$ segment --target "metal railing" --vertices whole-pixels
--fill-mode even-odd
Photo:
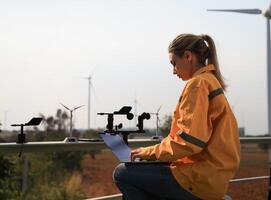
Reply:
[[[30,142],[22,144],[12,143],[0,143],[0,154],[14,153],[18,153],[22,149],[24,153],[39,152],[45,152],[68,151],[83,151],[100,150],[107,149],[107,146],[101,141],[95,141],[89,140],[80,141],[73,142],[62,141],[42,142]],[[271,147],[271,137],[240,137],[241,144],[269,144]],[[133,148],[134,147],[141,147],[153,145],[158,143],[162,140],[156,139],[130,139],[129,142],[129,146]],[[230,183],[235,183],[247,181],[254,181],[258,180],[269,179],[269,176],[260,176],[258,177],[250,177],[234,179],[230,180]],[[116,194],[96,198],[88,199],[91,200],[121,200],[122,194]]]
[[[42,142],[28,142],[23,144],[13,143],[0,143],[0,154],[15,153],[19,152],[23,148],[23,152],[27,153],[36,152],[45,152],[68,151],[77,151],[100,150],[105,149],[108,147],[103,143],[105,142],[99,141],[86,140],[80,141],[81,140],[74,142],[60,141]],[[261,144],[270,144],[271,146],[271,137],[240,137],[240,142],[243,144],[250,144],[254,143]],[[162,140],[156,139],[132,139],[130,140],[129,141],[129,146],[133,147],[146,146],[153,145],[158,143]]]
[[[46,152],[67,151],[81,151],[102,150],[107,148],[107,147],[103,141],[91,141],[83,140],[85,141],[69,142],[62,141],[42,142],[30,142],[22,144],[14,143],[0,143],[0,154],[14,153],[18,153],[22,148],[23,153],[42,152]],[[156,144],[160,142],[160,140],[158,139],[132,139],[134,140],[129,140],[129,146],[133,147],[142,146],[147,146]]]
[[[86,200],[121,200],[122,198],[122,194],[113,194],[115,195],[111,195],[100,197],[88,199]]]

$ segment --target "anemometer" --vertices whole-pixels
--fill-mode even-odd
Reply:
[[[138,124],[136,125],[138,128],[138,130],[126,131],[119,130],[120,128],[121,130],[123,126],[122,123],[118,124],[119,125],[114,125],[114,115],[126,115],[126,116],[128,120],[132,120],[134,116],[130,111],[131,111],[132,107],[128,106],[124,106],[118,111],[116,111],[112,113],[96,113],[99,115],[107,115],[107,124],[106,128],[108,128],[102,133],[101,134],[105,133],[116,134],[122,134],[123,139],[127,145],[128,143],[128,134],[133,133],[145,133],[145,131],[143,127],[144,120],[149,120],[151,116],[150,115],[149,113],[144,112],[140,115],[138,117]]]

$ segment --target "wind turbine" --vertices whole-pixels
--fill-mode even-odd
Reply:
[[[241,13],[248,14],[262,15],[266,18],[267,38],[267,81],[268,105],[268,134],[271,135],[271,59],[270,55],[271,51],[270,42],[270,29],[271,9],[271,4],[270,4],[267,10],[263,11],[259,9],[209,9],[206,11],[231,12]],[[271,154],[269,156],[271,159]]]
[[[156,115],[156,136],[158,136],[159,122],[160,121],[159,116],[159,112],[162,106],[161,104],[160,106],[155,113],[149,113],[152,115]]]
[[[73,111],[74,111],[84,106],[84,105],[79,106],[72,109],[68,108],[68,107],[61,103],[60,103],[63,107],[70,111],[70,137],[72,137],[72,123]]]

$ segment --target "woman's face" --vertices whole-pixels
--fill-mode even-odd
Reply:
[[[180,78],[185,81],[189,79],[193,76],[194,70],[193,66],[192,65],[192,53],[189,51],[185,51],[183,55],[181,57],[176,55],[172,53],[169,53],[169,58],[170,62],[173,66],[173,74],[178,76]]]

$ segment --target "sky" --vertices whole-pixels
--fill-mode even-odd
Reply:
[[[88,83],[84,77],[91,75],[93,87],[91,91],[91,118],[90,123],[92,128],[105,127],[107,121],[105,116],[97,116],[97,112],[112,112],[118,110],[124,105],[131,106],[135,109],[135,99],[137,103],[137,114],[144,112],[156,112],[161,105],[159,116],[163,122],[164,116],[172,113],[178,100],[185,83],[172,73],[172,67],[169,62],[167,48],[170,42],[180,33],[209,34],[215,41],[222,74],[226,79],[228,85],[227,98],[233,109],[240,127],[245,127],[246,134],[258,135],[267,133],[267,96],[266,53],[266,19],[261,15],[252,15],[218,12],[207,12],[207,9],[239,9],[252,8],[267,9],[271,2],[264,0],[230,0],[224,1],[206,0],[202,1],[166,0],[36,0],[0,0],[0,67],[1,71],[0,86],[0,121],[5,129],[12,130],[11,123],[24,123],[41,113],[47,116],[54,115],[62,103],[71,108],[81,105],[85,106],[75,111],[75,128],[82,129],[87,128]],[[135,127],[135,121],[128,121],[124,118],[117,118],[115,123],[124,122],[124,127]],[[152,118],[145,123],[145,127],[155,127],[156,118],[152,114]]]

